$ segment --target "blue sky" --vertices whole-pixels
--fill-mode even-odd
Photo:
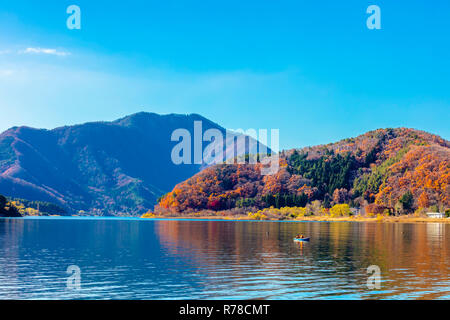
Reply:
[[[446,1],[300,1],[233,1],[101,1],[97,0],[45,1],[2,1],[0,8],[0,132],[16,124],[47,128],[96,120],[111,120],[139,111],[163,113],[198,113],[230,129],[280,129],[280,143],[283,148],[320,144],[358,135],[379,127],[410,127],[433,132],[449,140],[450,88],[450,3]],[[66,8],[73,3],[81,7],[82,30],[69,30],[66,26]],[[381,8],[381,30],[369,30],[366,26],[366,9],[373,3]]]

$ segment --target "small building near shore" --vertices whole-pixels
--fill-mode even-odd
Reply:
[[[445,213],[433,212],[429,212],[431,213],[426,213],[429,218],[445,218],[446,216],[446,214]]]

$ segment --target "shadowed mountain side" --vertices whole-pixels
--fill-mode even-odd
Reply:
[[[209,129],[217,129],[225,136],[226,130],[213,122],[196,114],[186,115],[162,115],[141,112],[112,122],[98,122],[62,127],[51,130],[17,127],[11,128],[0,135],[0,192],[8,196],[56,203],[68,209],[69,213],[84,212],[88,214],[103,215],[140,214],[153,207],[158,197],[169,191],[178,183],[192,176],[200,170],[201,164],[174,164],[171,158],[172,148],[180,142],[171,140],[171,136],[175,129],[187,129],[194,141],[194,123],[200,120],[203,132]],[[238,154],[248,153],[248,148],[237,145]],[[202,151],[210,143],[204,141]]]

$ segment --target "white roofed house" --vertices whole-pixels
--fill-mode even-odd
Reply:
[[[428,212],[430,213],[426,213],[429,218],[445,218],[446,216],[446,214],[445,213],[433,212]]]

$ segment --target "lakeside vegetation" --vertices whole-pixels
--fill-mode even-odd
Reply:
[[[32,201],[24,199],[15,198],[11,199],[4,196],[0,194],[0,216],[9,217],[34,216],[64,215],[67,213],[65,209],[55,204],[49,202],[37,201]]]
[[[386,212],[384,213],[368,212],[362,216],[357,209],[351,207],[347,204],[338,204],[328,209],[321,206],[319,202],[315,202],[304,207],[287,207],[277,208],[271,207],[247,212],[240,209],[227,210],[219,211],[205,210],[187,213],[176,213],[159,215],[150,211],[143,215],[142,218],[179,218],[202,219],[246,220],[270,220],[283,221],[287,220],[298,221],[338,221],[383,222],[441,222],[450,223],[450,209],[446,213],[446,218],[429,218],[426,214],[426,210],[418,210],[412,214],[408,214],[395,216]]]
[[[21,217],[21,215],[16,207],[7,200],[7,198],[2,195],[0,195],[0,217]]]

